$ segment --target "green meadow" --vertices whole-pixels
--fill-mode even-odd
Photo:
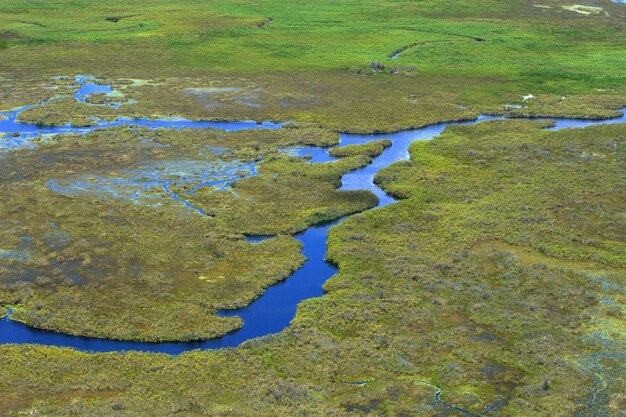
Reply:
[[[552,0],[540,3],[517,0],[506,2],[484,1],[318,1],[307,3],[292,1],[190,1],[181,6],[170,2],[0,1],[0,36],[2,60],[0,66],[4,92],[0,97],[0,109],[37,101],[51,76],[85,73],[101,76],[158,80],[157,86],[144,86],[136,95],[143,114],[180,114],[192,117],[275,119],[320,123],[340,130],[363,131],[390,131],[442,121],[469,117],[477,111],[507,112],[510,106],[527,105],[523,113],[591,117],[615,116],[614,110],[624,105],[624,53],[623,30],[626,13],[622,5],[607,0],[600,2],[602,13],[585,15],[567,8],[573,3]],[[207,109],[183,91],[195,87],[236,87],[255,95],[259,107],[246,106],[231,100]],[[382,71],[371,71],[369,64],[375,61],[386,66]],[[539,100],[522,103],[522,95],[534,94]],[[408,48],[393,60],[388,56],[403,48]],[[470,106],[470,110],[459,109],[457,105]]]

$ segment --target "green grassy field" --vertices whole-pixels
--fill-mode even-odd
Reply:
[[[0,74],[3,78],[0,109],[30,103],[41,97],[52,76],[88,73],[104,77],[144,78],[156,83],[131,90],[139,101],[137,111],[142,114],[175,114],[193,117],[274,119],[317,122],[336,129],[358,131],[389,130],[466,117],[480,111],[507,112],[507,104],[528,106],[517,113],[595,117],[615,115],[614,109],[625,105],[623,65],[626,59],[623,37],[626,13],[623,5],[601,0],[602,13],[587,16],[564,8],[573,3],[552,0],[540,3],[525,1],[423,1],[317,1],[313,3],[264,1],[190,1],[181,6],[166,2],[0,1],[1,55]],[[218,105],[207,108],[184,90],[207,87],[239,87],[242,91],[216,98]],[[257,107],[245,106],[236,96],[253,96]],[[372,60],[387,65],[384,71],[375,72],[368,69]],[[412,44],[393,61],[388,55]],[[522,102],[522,95],[532,93],[539,99]],[[388,74],[394,66],[402,70],[397,74]],[[471,106],[469,110],[458,109],[457,105]]]
[[[287,330],[233,349],[188,352],[178,356],[132,352],[97,354],[33,345],[0,345],[0,416],[303,416],[458,417],[466,415],[439,400],[477,415],[511,417],[625,417],[625,247],[626,125],[547,131],[545,121],[510,120],[451,127],[433,141],[412,144],[410,161],[398,162],[376,174],[376,182],[401,202],[367,212],[377,202],[371,193],[336,191],[343,173],[368,164],[389,145],[384,141],[333,149],[339,160],[322,166],[278,153],[278,149],[295,145],[335,146],[339,132],[390,132],[444,121],[472,119],[481,113],[515,116],[615,117],[626,102],[626,5],[597,0],[587,10],[564,0],[439,0],[199,1],[0,1],[0,111],[50,100],[19,115],[21,120],[42,125],[89,125],[91,118],[182,116],[191,119],[292,121],[288,129],[248,131],[108,129],[84,136],[68,135],[42,139],[38,146],[0,155],[0,318],[14,307],[13,318],[34,326],[68,333],[128,340],[185,340],[211,338],[239,328],[241,320],[214,315],[218,309],[245,305],[303,263],[301,248],[293,234],[319,222],[358,212],[330,231],[327,255],[340,269],[325,285],[325,296],[304,301]],[[142,191],[141,199],[112,198],[103,189],[118,181],[133,183],[115,190],[123,194],[147,178],[129,173],[149,167],[168,174],[173,192],[183,192],[197,184],[177,180],[198,165],[239,170],[232,189],[199,188],[187,201],[213,218],[195,216],[158,187]],[[111,85],[129,102],[116,109],[72,100],[76,74],[90,74]],[[278,234],[259,244],[244,241],[245,234]],[[259,176],[247,177],[246,163],[258,162]],[[111,98],[91,96],[92,104]],[[68,192],[79,183],[82,193]]]
[[[162,69],[173,71],[177,68],[186,68],[193,73],[205,70],[225,73],[306,70],[330,70],[365,65],[374,59],[389,63],[388,55],[404,46],[416,43],[398,58],[399,65],[415,64],[425,74],[495,77],[525,82],[535,89],[539,83],[571,85],[578,89],[601,83],[608,87],[623,87],[623,74],[618,73],[624,56],[620,34],[625,13],[622,6],[608,1],[598,2],[605,11],[595,16],[584,16],[561,7],[572,3],[550,0],[540,4],[525,1],[497,2],[492,1],[420,2],[403,1],[385,2],[346,0],[304,3],[292,1],[190,1],[181,6],[166,2],[112,1],[105,4],[89,1],[70,1],[54,2],[40,1],[5,1],[1,2],[4,51],[18,59],[21,52],[30,58],[42,52],[42,57],[51,55],[46,49],[65,51],[63,58],[75,56],[77,61],[67,60],[63,65],[66,69],[85,70],[85,65],[102,64],[113,52],[137,71],[147,72],[148,68],[134,68],[142,54],[157,54]],[[134,51],[141,50],[139,57],[127,56],[116,44]],[[38,70],[59,71],[51,63],[43,61]],[[97,62],[103,47],[111,51]],[[83,53],[93,62],[79,62]]]

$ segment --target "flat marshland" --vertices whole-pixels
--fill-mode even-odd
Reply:
[[[606,0],[583,5],[564,1],[275,1],[4,1],[0,1],[0,317],[0,401],[0,415],[77,416],[625,416],[626,175],[626,124],[620,119],[626,100],[626,5]],[[12,338],[5,329],[27,328],[44,339],[51,334],[133,343],[199,343],[260,325],[237,315],[315,261],[329,268],[307,272],[312,279],[323,273],[323,295],[296,301],[283,331],[224,349],[197,349],[174,355],[119,349],[97,353]],[[551,129],[563,121],[540,118],[569,118],[573,129]],[[469,123],[437,128],[429,125],[452,121]],[[497,119],[472,123],[479,116]]]

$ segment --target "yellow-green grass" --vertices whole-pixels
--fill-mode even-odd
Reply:
[[[5,199],[0,210],[3,223],[0,248],[11,256],[0,257],[2,276],[0,304],[15,306],[12,318],[34,326],[78,335],[150,341],[203,339],[222,335],[241,326],[241,319],[214,316],[217,309],[242,307],[260,295],[266,287],[287,277],[304,262],[298,241],[288,235],[322,222],[372,207],[377,203],[375,195],[365,191],[336,192],[342,174],[371,162],[368,157],[354,157],[328,164],[313,164],[276,153],[279,147],[308,144],[329,144],[337,141],[337,135],[324,130],[291,128],[227,133],[215,130],[156,130],[116,128],[94,132],[84,137],[77,135],[60,136],[37,148],[13,151],[1,167],[0,188]],[[194,195],[184,193],[200,184],[201,180],[180,182],[188,167],[200,164],[210,170],[212,165],[231,162],[244,163],[264,159],[258,176],[236,180],[232,189],[219,190],[212,186],[200,187]],[[205,212],[204,216],[170,197],[158,183],[134,198],[115,198],[135,192],[144,180],[132,174],[146,165],[153,170],[170,169],[161,182],[174,181],[168,188]],[[244,241],[243,234],[285,234],[258,244]],[[50,179],[62,187],[60,193],[50,189]],[[127,181],[110,191],[111,181]],[[246,175],[245,165],[237,169]]]
[[[395,164],[377,177],[386,190],[405,199],[396,204],[352,216],[330,231],[329,254],[340,270],[325,286],[326,296],[302,302],[291,326],[280,334],[233,349],[187,353],[177,357],[141,353],[87,354],[65,349],[33,346],[0,346],[0,412],[8,416],[31,412],[47,416],[88,415],[165,416],[170,415],[251,416],[458,415],[434,401],[437,390],[442,389],[441,400],[477,414],[501,399],[493,415],[569,416],[588,411],[600,415],[620,415],[625,387],[619,353],[624,341],[623,284],[624,280],[623,157],[624,124],[553,132],[540,130],[541,124],[522,121],[497,121],[471,126],[455,126],[430,143],[415,143],[411,149],[411,161]]]
[[[474,116],[478,111],[507,112],[507,106],[528,106],[514,113],[586,117],[608,117],[625,104],[623,68],[626,64],[624,36],[625,8],[608,0],[600,1],[603,13],[585,16],[561,8],[570,2],[550,0],[538,7],[532,2],[519,0],[507,2],[477,1],[448,2],[437,0],[423,2],[403,1],[388,3],[355,0],[319,1],[306,6],[297,1],[221,2],[192,1],[175,6],[168,2],[37,1],[0,2],[0,37],[2,44],[0,109],[33,103],[45,93],[40,90],[50,84],[49,76],[89,73],[102,77],[143,79],[151,82],[130,88],[140,103],[125,109],[142,115],[171,114],[197,118],[249,118],[321,123],[336,130],[365,131],[388,131]],[[241,91],[216,98],[217,104],[209,109],[189,88],[236,87],[256,96],[254,107],[241,102]],[[375,60],[387,66],[382,72],[370,71],[369,64]],[[416,67],[416,71],[388,74],[393,67]],[[390,53],[408,46],[394,61],[388,58]],[[541,99],[523,102],[521,97],[529,93]],[[458,109],[457,105],[471,106],[469,110]]]
[[[376,140],[378,141],[373,141],[360,145],[351,145],[336,147],[329,150],[329,154],[338,157],[346,157],[358,155],[366,155],[370,157],[375,157],[380,155],[384,150],[386,148],[392,145],[391,140]]]

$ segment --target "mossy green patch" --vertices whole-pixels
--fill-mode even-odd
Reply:
[[[329,150],[329,154],[338,157],[347,157],[360,155],[364,155],[370,157],[374,157],[378,156],[388,147],[392,144],[390,140],[379,140],[377,141],[373,141],[360,145],[350,145],[333,148]]]

